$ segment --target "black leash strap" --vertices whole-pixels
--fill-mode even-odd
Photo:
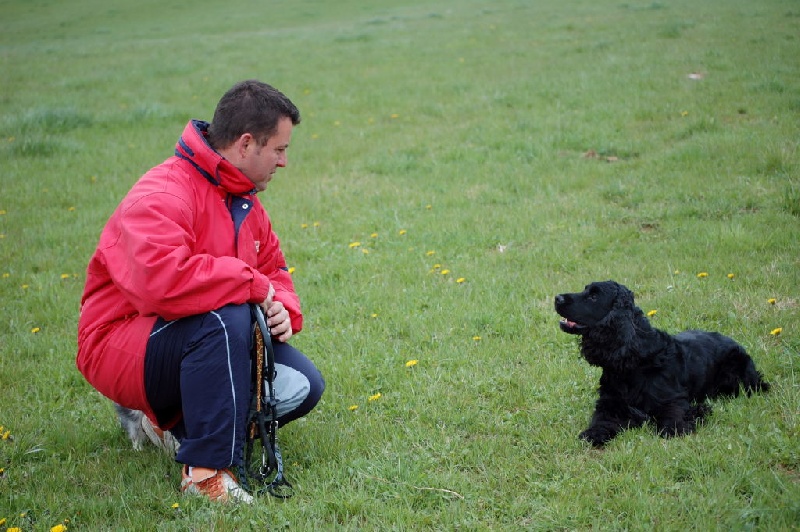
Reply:
[[[282,456],[277,441],[278,424],[276,411],[277,403],[274,387],[275,371],[275,358],[270,334],[263,311],[259,305],[252,305],[256,323],[255,330],[253,365],[254,383],[250,410],[248,420],[245,459],[245,474],[265,485],[255,490],[259,494],[266,492],[275,497],[284,499],[293,496],[293,487],[284,476]],[[256,438],[261,440],[261,463],[255,466],[251,460]],[[272,481],[268,479],[274,474]]]

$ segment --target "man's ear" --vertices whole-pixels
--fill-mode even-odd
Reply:
[[[235,142],[238,153],[241,158],[245,158],[249,151],[255,148],[256,140],[251,133],[243,133]]]

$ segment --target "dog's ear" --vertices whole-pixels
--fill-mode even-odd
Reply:
[[[624,352],[636,345],[636,330],[635,326],[636,318],[636,309],[634,303],[634,294],[627,287],[617,284],[617,292],[611,310],[608,315],[606,322],[609,328],[614,331],[614,342],[625,347]]]
[[[634,307],[634,296],[633,292],[623,285],[617,284],[617,292],[613,304],[613,310],[622,309],[627,309],[632,310]]]

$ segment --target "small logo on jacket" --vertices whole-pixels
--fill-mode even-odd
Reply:
[[[260,247],[260,241],[256,240],[255,242],[254,240],[255,245],[255,249],[257,254],[259,253]]]

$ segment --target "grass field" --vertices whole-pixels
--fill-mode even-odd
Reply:
[[[796,530],[800,521],[800,6],[795,0],[618,1],[420,0],[258,2],[251,0],[171,6],[161,2],[6,0],[0,4],[0,529],[47,530],[60,524],[71,530],[456,529]],[[289,151],[289,162],[263,196],[292,267],[306,315],[306,329],[292,341],[316,361],[328,381],[319,409],[278,434],[297,495],[286,502],[264,497],[252,508],[223,507],[178,496],[179,466],[153,449],[133,453],[117,424],[111,406],[85,382],[74,366],[76,326],[85,268],[103,225],[125,192],[145,170],[167,158],[188,119],[210,119],[219,96],[237,80],[261,78],[288,94],[304,114]],[[575,340],[559,331],[552,296],[610,277],[629,286],[656,326],[673,333],[690,327],[717,330],[743,343],[774,388],[767,395],[714,402],[714,412],[693,436],[664,441],[649,427],[626,432],[598,452],[576,438],[589,420],[599,373],[580,358]]]

